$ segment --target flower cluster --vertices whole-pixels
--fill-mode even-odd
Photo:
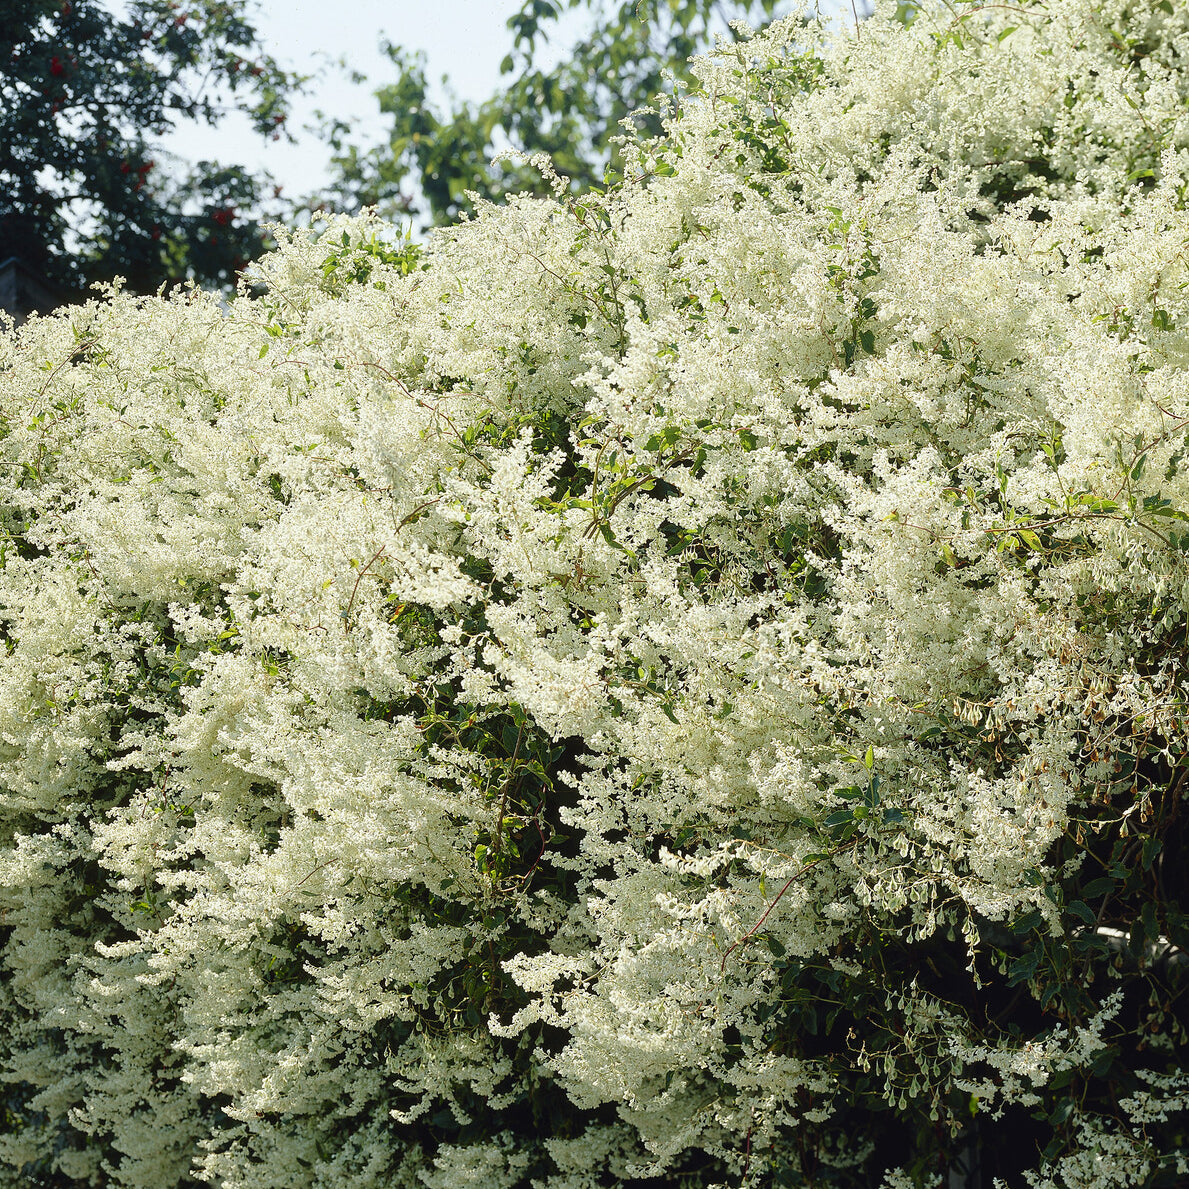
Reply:
[[[416,249],[367,218],[285,235],[229,303],[194,290],[142,300],[118,292],[0,336],[0,1180],[4,1185],[579,1189],[611,1184],[929,1186],[992,1133],[1021,1137],[983,1158],[1007,1184],[1106,1187],[1184,1171],[1189,1097],[1174,1055],[1185,1042],[1187,659],[1189,548],[1189,12],[1161,0],[1022,0],[1008,7],[921,0],[841,31],[790,18],[699,63],[700,91],[661,101],[667,132],[655,142],[626,134],[637,168],[607,194],[509,199]]]

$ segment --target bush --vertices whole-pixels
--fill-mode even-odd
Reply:
[[[665,109],[666,136],[635,144],[636,172],[607,194],[512,200],[414,249],[365,219],[286,236],[230,304],[196,290],[143,300],[117,293],[2,336],[0,886],[4,1185],[579,1189],[616,1185],[929,1186],[963,1164],[1036,1188],[1175,1184],[1186,1173],[1185,814],[1189,568],[1189,12],[1149,0],[1023,0],[1011,6],[902,5],[836,37],[792,19],[698,64],[702,90]]]

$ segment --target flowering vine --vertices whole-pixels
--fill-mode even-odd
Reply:
[[[667,130],[657,141],[626,134],[636,169],[605,194],[510,199],[417,248],[366,217],[280,236],[229,304],[195,289],[143,300],[119,292],[0,336],[0,832],[0,1056],[4,1075],[0,1155],[8,1182],[89,1185],[585,1187],[620,1184],[930,1186],[977,1157],[986,1175],[1035,1189],[1173,1184],[1186,1173],[1184,808],[1189,391],[1189,16],[1152,0],[1024,0],[1011,6],[887,4],[856,31],[787,19],[698,63],[699,92],[657,102]]]

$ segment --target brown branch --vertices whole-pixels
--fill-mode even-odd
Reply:
[[[358,570],[357,575],[346,610],[342,614],[345,633],[349,635],[351,630],[349,619],[362,578],[383,553],[386,547],[382,545],[363,567]]]
[[[758,920],[749,931],[735,941],[724,953],[720,967],[720,974],[724,972],[727,959],[733,951],[754,935],[762,926],[775,907],[792,885],[796,881],[821,862],[852,846],[853,841],[838,850],[817,856],[803,866],[789,878]]]

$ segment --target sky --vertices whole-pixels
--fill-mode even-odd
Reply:
[[[344,120],[356,129],[355,143],[370,144],[382,139],[386,126],[371,92],[394,78],[393,66],[378,48],[384,38],[407,49],[426,51],[430,80],[448,74],[454,95],[478,102],[490,96],[500,83],[499,63],[512,47],[506,20],[521,8],[524,0],[288,0],[257,0],[254,15],[262,45],[283,67],[313,76],[307,94],[295,99],[289,125],[297,143],[266,141],[251,130],[247,119],[234,113],[216,128],[188,125],[164,140],[165,149],[189,161],[213,160],[269,171],[287,198],[298,199],[322,188],[329,181],[329,148],[304,126],[316,123],[316,110]],[[561,45],[539,59],[542,65],[554,64],[567,42],[582,32],[584,12],[568,13],[559,25]],[[367,83],[351,83],[348,72],[336,64],[345,58],[348,68],[366,75]],[[849,5],[848,0],[822,0],[823,11]]]
[[[477,101],[488,98],[500,83],[499,63],[512,47],[506,20],[521,8],[522,0],[330,0],[262,0],[253,12],[262,45],[284,67],[313,76],[308,94],[295,100],[289,125],[298,143],[268,142],[252,131],[246,119],[234,114],[216,128],[187,125],[165,140],[166,149],[189,160],[216,159],[270,172],[288,197],[297,198],[314,191],[328,180],[329,149],[302,126],[313,123],[317,109],[351,123],[359,133],[357,141],[379,140],[386,126],[371,91],[394,78],[393,66],[378,48],[382,39],[428,54],[428,78],[449,74],[452,91],[461,98]],[[350,68],[367,76],[367,83],[355,84],[337,63],[345,58]]]

